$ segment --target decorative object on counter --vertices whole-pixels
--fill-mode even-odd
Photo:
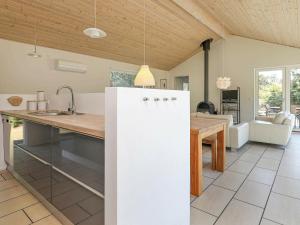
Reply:
[[[47,111],[48,107],[48,101],[37,101],[37,111]]]
[[[37,24],[35,24],[34,31],[34,50],[31,52],[27,54],[29,56],[35,58],[40,58],[43,56],[37,53]]]
[[[167,89],[167,79],[160,79],[160,88],[163,89]]]
[[[229,88],[231,84],[231,78],[227,77],[218,77],[217,81],[216,82],[217,88],[223,90],[225,90]]]
[[[155,86],[155,80],[153,75],[150,70],[149,65],[146,65],[146,0],[144,0],[144,65],[141,65],[141,66],[134,81],[134,85],[136,86],[147,87],[151,87]]]
[[[30,111],[36,111],[37,109],[37,101],[27,101],[27,110]]]
[[[45,92],[43,91],[37,91],[37,101],[45,101],[46,100],[45,96]]]
[[[120,71],[111,71],[111,86],[114,87],[133,87],[134,85],[134,81],[135,77],[134,73],[130,72]]]
[[[23,100],[23,98],[19,96],[12,96],[7,99],[7,101],[11,104],[9,105],[16,106],[20,106]]]
[[[46,111],[48,107],[48,99],[47,101],[45,91],[37,91],[36,94],[36,100],[33,100],[27,101],[27,110],[32,111]]]
[[[103,38],[107,36],[106,32],[98,28],[97,27],[97,23],[96,25],[97,19],[97,7],[96,0],[94,0],[94,27],[87,28],[82,32],[86,35],[91,38]]]

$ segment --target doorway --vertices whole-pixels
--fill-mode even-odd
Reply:
[[[175,77],[175,89],[178,90],[182,90],[189,91],[189,76],[177,76],[179,77]]]

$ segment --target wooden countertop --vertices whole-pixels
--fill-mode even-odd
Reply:
[[[81,115],[70,115],[48,116],[39,116],[28,114],[28,111],[14,110],[10,110],[6,111],[0,111],[1,114],[16,117],[22,119],[28,120],[39,123],[52,126],[70,130],[89,136],[92,136],[101,139],[105,139],[105,125],[104,116],[98,115],[87,114]]]
[[[43,124],[70,130],[90,136],[102,139],[106,138],[105,137],[105,123],[104,116],[98,115],[89,114],[79,115],[70,115],[48,116],[39,116],[28,114],[28,111],[22,110],[9,110],[5,111],[0,111],[0,113],[6,115],[15,117]],[[193,118],[192,116],[190,127],[191,133],[195,133],[204,132],[209,129],[220,126],[222,124],[226,124],[226,121],[222,120],[215,119],[199,118]]]

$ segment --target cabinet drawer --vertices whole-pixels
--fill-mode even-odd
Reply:
[[[33,155],[27,152],[23,149],[16,145],[14,147],[14,171],[20,176],[31,186],[39,193],[48,200],[51,200],[51,169],[50,165],[40,160]]]
[[[52,165],[56,168],[72,177],[101,194],[104,195],[104,141],[69,131],[64,130],[56,128],[58,129],[53,132],[54,136],[53,140]]]
[[[104,201],[103,199],[84,188],[80,185],[72,181],[72,180],[53,169],[52,172],[52,194],[53,194],[51,203],[71,221],[75,224],[84,225],[104,225]]]

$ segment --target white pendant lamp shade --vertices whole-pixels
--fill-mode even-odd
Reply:
[[[103,38],[107,36],[106,32],[98,28],[97,27],[97,0],[94,0],[94,27],[87,28],[84,30],[83,31],[84,34],[89,37],[92,38],[96,39],[97,38]]]
[[[155,86],[155,80],[153,75],[150,70],[148,65],[142,65],[139,70],[134,81],[134,85],[137,86],[148,87]]]
[[[231,83],[231,78],[227,77],[219,77],[216,82],[217,87],[222,90],[228,89],[230,87]]]
[[[151,87],[155,86],[155,80],[153,75],[148,65],[146,65],[146,0],[144,0],[144,65],[141,65],[141,66],[138,72],[134,81],[134,85],[136,86],[147,87]]]
[[[106,32],[105,32],[102,30],[98,28],[94,27],[92,28],[88,28],[83,31],[85,35],[89,36],[91,38],[103,38],[107,36]]]

